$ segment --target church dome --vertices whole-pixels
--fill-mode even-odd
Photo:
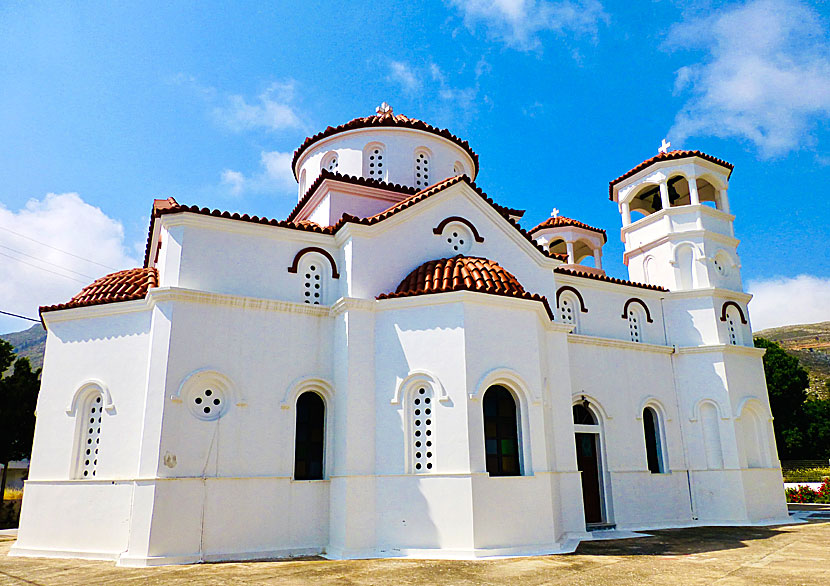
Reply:
[[[394,113],[390,105],[383,102],[374,115],[356,118],[344,124],[329,128],[306,139],[293,155],[292,170],[300,185],[300,198],[323,170],[355,177],[360,177],[422,189],[449,177],[464,174],[475,180],[479,167],[478,157],[468,143],[446,129],[440,129],[417,119]]]
[[[516,278],[496,262],[485,258],[469,257],[459,255],[454,257],[428,261],[414,270],[401,281],[394,293],[379,296],[378,299],[410,296],[425,294],[466,290],[493,294],[524,297],[528,294]]]

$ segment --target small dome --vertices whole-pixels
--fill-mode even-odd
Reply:
[[[466,290],[503,295],[524,297],[528,295],[517,279],[496,262],[485,258],[458,256],[426,262],[414,270],[401,282],[394,293],[380,295],[377,299],[410,296],[423,294]]]
[[[603,242],[607,241],[606,231],[602,229],[593,227],[582,222],[569,218],[561,216],[557,216],[549,218],[536,226],[529,231],[531,235],[535,232],[548,228],[569,227],[575,227],[599,233],[603,238]]]

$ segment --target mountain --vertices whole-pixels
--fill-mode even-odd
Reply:
[[[0,338],[5,340],[14,346],[14,350],[18,356],[28,358],[33,370],[42,368],[47,333],[41,324],[37,324],[26,330],[0,335]]]
[[[801,364],[808,372],[810,376],[810,393],[827,398],[828,392],[827,386],[830,381],[830,322],[819,322],[821,323],[786,326],[763,330],[753,333],[757,337],[761,337],[778,342],[789,354],[798,358]]]

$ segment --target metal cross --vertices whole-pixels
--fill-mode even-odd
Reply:
[[[392,115],[393,111],[391,106],[388,103],[384,102],[376,108],[376,112],[379,117],[382,117],[388,115]]]
[[[665,138],[663,140],[662,138],[662,143],[658,150],[658,153],[663,154],[667,153],[668,152],[671,145],[670,141],[669,143]]]
[[[557,208],[553,208],[552,212],[551,213],[551,217],[557,217],[560,212],[561,211]]]

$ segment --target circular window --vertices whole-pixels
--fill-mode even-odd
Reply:
[[[194,415],[199,418],[205,420],[211,420],[216,419],[222,416],[226,409],[227,400],[222,390],[212,385],[203,385],[193,390],[188,399],[189,406]]]
[[[723,254],[718,254],[713,260],[713,266],[716,272],[720,276],[726,276],[728,273],[728,264],[727,260]]]
[[[450,223],[444,230],[442,235],[447,247],[452,255],[465,254],[472,248],[473,236],[469,229],[464,225],[459,223]]]

